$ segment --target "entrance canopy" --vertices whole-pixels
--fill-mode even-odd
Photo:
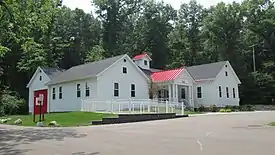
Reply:
[[[181,68],[177,69],[169,70],[157,72],[152,73],[151,76],[152,82],[165,82],[175,80],[184,70],[184,68]]]

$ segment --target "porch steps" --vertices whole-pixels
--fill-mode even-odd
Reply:
[[[188,115],[176,115],[176,113],[159,113],[157,114],[119,114],[118,117],[112,118],[103,118],[102,120],[96,121],[92,121],[91,124],[94,125],[115,124],[128,123],[136,122],[149,121],[157,120],[172,119],[177,118],[188,117]]]

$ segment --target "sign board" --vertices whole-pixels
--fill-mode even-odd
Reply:
[[[36,105],[39,106],[43,106],[44,95],[43,94],[39,94],[39,97],[36,97]]]

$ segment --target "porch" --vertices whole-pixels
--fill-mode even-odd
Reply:
[[[153,94],[153,99],[158,100],[164,101],[168,101],[170,103],[184,103],[185,106],[189,108],[193,108],[194,107],[193,92],[193,86],[192,84],[182,83],[177,83],[173,81],[169,81],[167,82],[158,82],[153,84],[154,86]]]

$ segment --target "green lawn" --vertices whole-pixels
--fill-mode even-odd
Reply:
[[[114,114],[99,113],[85,112],[69,112],[67,113],[55,113],[45,114],[45,118],[44,125],[48,125],[49,122],[53,121],[57,121],[58,124],[63,127],[76,126],[90,125],[89,124],[90,122],[94,120],[102,120],[103,117],[116,117],[116,115]],[[5,118],[11,118],[12,120],[7,122],[6,124],[13,124],[13,122],[19,118],[23,121],[22,127],[23,126],[34,126],[37,124],[33,122],[33,115],[16,115],[14,116],[9,116]],[[39,121],[39,115],[36,116],[36,121]]]
[[[275,126],[275,122],[273,122],[268,125]]]

